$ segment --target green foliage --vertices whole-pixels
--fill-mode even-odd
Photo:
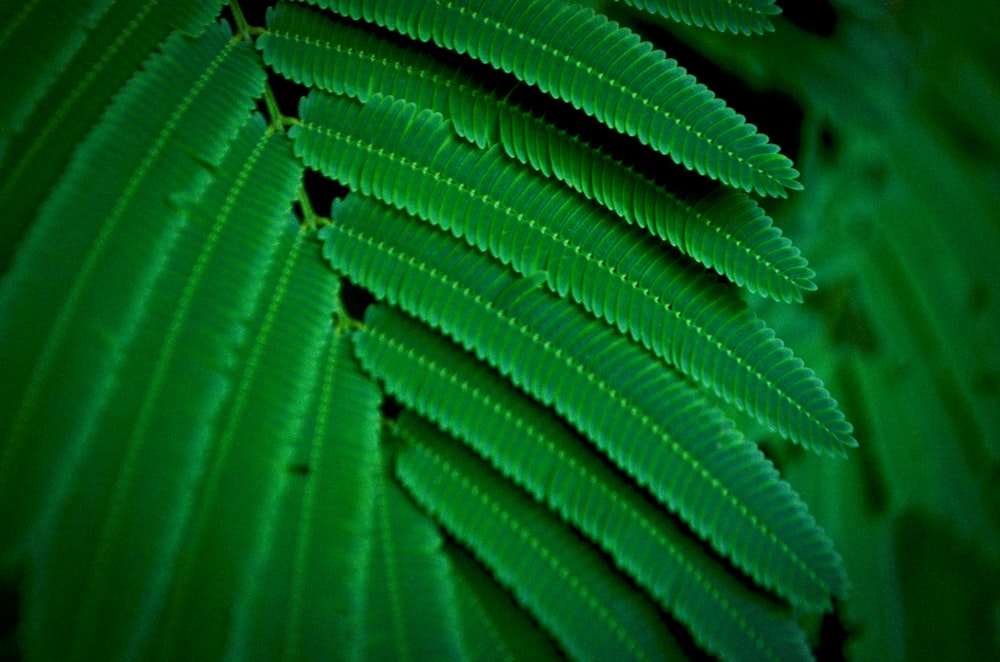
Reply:
[[[695,171],[748,191],[777,196],[786,196],[786,188],[801,189],[790,161],[740,116],[662,52],[632,33],[585,7],[560,0],[525,0],[509,6],[486,2],[471,6],[439,0],[422,3],[396,2],[364,4],[332,0],[310,0],[314,4],[356,19],[362,18],[423,41],[430,41],[495,67],[559,99]]]
[[[1000,471],[1000,303],[995,256],[1000,248],[1000,201],[997,169],[1000,135],[997,124],[979,119],[1000,105],[1000,81],[994,66],[1000,6],[986,1],[940,7],[927,3],[895,3],[887,10],[864,2],[836,2],[839,19],[835,36],[825,40],[800,30],[776,29],[773,45],[750,39],[738,54],[724,41],[706,37],[705,31],[677,29],[685,42],[757,88],[781,90],[799,100],[804,113],[799,166],[809,187],[779,216],[811,257],[819,276],[816,308],[791,320],[778,309],[763,311],[776,327],[804,334],[795,349],[826,375],[833,376],[862,443],[855,461],[838,466],[784,458],[785,475],[798,487],[843,554],[852,582],[851,599],[842,606],[848,658],[864,660],[994,658],[1000,653],[1000,561],[1000,495],[995,487]]]
[[[795,650],[797,634],[793,626],[745,590],[712,556],[704,554],[683,530],[660,516],[632,485],[606,466],[599,455],[588,449],[549,412],[514,389],[499,376],[415,322],[388,308],[370,308],[365,331],[357,337],[362,362],[376,377],[385,378],[387,390],[416,411],[462,439],[503,473],[598,543],[661,604],[692,629],[695,637],[712,651],[731,656],[743,650],[760,648],[775,653],[786,646]],[[794,575],[802,562],[791,549],[769,551],[772,555],[785,557],[784,569]],[[811,539],[807,526],[801,526],[797,542]],[[799,590],[818,579],[806,569],[809,580],[801,580]],[[405,363],[410,370],[398,374],[392,367]],[[742,536],[755,538],[754,532],[744,525]],[[821,551],[825,543],[813,541],[812,545]],[[482,520],[482,527],[489,528],[491,520]],[[607,522],[616,523],[603,532]],[[732,446],[726,451],[739,454]]]
[[[578,309],[488,261],[463,244],[417,225],[400,223],[401,214],[386,210],[361,213],[350,201],[335,211],[335,223],[327,229],[327,251],[337,268],[381,297],[428,321],[483,358],[543,404],[552,406],[657,498],[758,580],[806,608],[822,608],[831,590],[842,593],[846,585],[824,536],[795,515],[802,508],[755,446],[735,434],[730,423],[673,372]],[[779,556],[784,559],[771,574],[763,570]],[[395,276],[389,283],[379,277],[387,271]],[[374,373],[390,382],[383,369]]]
[[[990,351],[998,300],[987,285],[953,286],[964,265],[930,233],[910,246],[889,231],[871,235],[879,261],[861,262],[854,227],[832,236],[815,215],[843,219],[844,175],[825,162],[818,132],[803,143],[805,194],[765,202],[824,267],[815,274],[755,196],[783,197],[802,187],[790,160],[729,105],[642,37],[658,20],[752,82],[770,74],[804,100],[807,127],[836,116],[840,136],[859,136],[862,122],[836,93],[783,74],[789,51],[817,72],[826,52],[781,18],[773,0],[634,1],[583,6],[562,0],[279,2],[248,22],[236,2],[36,2],[0,9],[0,315],[0,580],[17,595],[17,624],[0,649],[29,659],[678,659],[705,654],[724,659],[810,659],[839,625],[853,632],[848,654],[862,658],[940,649],[933,626],[997,628],[1000,588],[984,580],[967,603],[957,581],[997,575],[998,531],[982,524],[1000,512],[984,481],[999,467],[989,384],[1000,374]],[[973,330],[955,330],[933,310],[956,294],[977,312]],[[926,428],[939,438],[933,454],[905,463],[897,455]],[[860,422],[858,447],[853,428],[817,374],[829,375]],[[979,365],[948,342],[962,333],[978,349]],[[992,89],[974,60],[964,74],[974,90]],[[923,353],[934,379],[915,378],[908,358]],[[852,301],[843,284],[854,264],[865,264]],[[980,194],[976,184],[942,170],[938,178]],[[914,255],[935,260],[942,273],[925,278]],[[996,227],[973,220],[983,240],[995,239]],[[878,348],[849,353],[860,337]],[[954,649],[978,655],[970,637]],[[849,148],[874,160],[856,137]],[[923,416],[898,416],[914,402]],[[928,181],[904,169],[900,181]],[[990,253],[968,241],[966,255]]]
[[[640,9],[691,25],[746,34],[760,34],[774,29],[769,17],[781,12],[773,0],[717,0],[702,2],[690,2],[690,0],[619,0]]]
[[[751,291],[786,301],[802,301],[802,291],[815,289],[807,263],[752,198],[723,186],[712,196],[678,194],[660,186],[637,171],[516,103],[502,90],[492,90],[475,77],[416,49],[389,41],[353,23],[343,23],[304,7],[282,4],[268,14],[268,32],[258,40],[265,62],[279,73],[299,83],[366,101],[374,94],[389,95],[444,114],[460,136],[484,148],[498,142],[507,155],[561,181],[625,219],[672,243],[681,251]]]
[[[605,212],[584,206],[567,213],[577,201],[572,194],[504,159],[496,150],[482,152],[455,139],[439,116],[386,96],[363,106],[343,98],[309,94],[300,106],[301,121],[290,133],[305,163],[367,195],[373,195],[453,232],[523,274],[543,273],[550,289],[572,299],[653,350],[658,355],[788,437],[813,449],[842,453],[842,446],[855,445],[849,427],[821,384],[763,324],[698,270],[686,267],[668,252],[655,256],[656,242],[645,233],[635,233]],[[489,183],[506,180],[511,184],[497,191]]]
[[[510,588],[520,603],[561,643],[569,655],[576,658],[677,659],[680,653],[668,631],[662,627],[655,607],[642,592],[617,579],[613,570],[599,554],[560,522],[557,516],[536,505],[532,500],[495,474],[468,452],[448,447],[448,440],[431,428],[402,416],[396,433],[409,442],[398,458],[397,474],[404,486],[461,542],[471,548],[493,572],[498,582]]]
[[[78,143],[90,129],[112,95],[130,78],[152,50],[172,31],[196,36],[224,3],[220,0],[181,0],[147,3],[135,1],[114,3],[104,0],[85,10],[82,2],[50,3],[32,2],[7,5],[0,42],[0,71],[7,92],[0,98],[0,121],[4,122],[0,138],[0,209],[4,209],[4,221],[0,226],[0,269],[6,270],[17,246]],[[25,66],[25,53],[29,53],[33,66]]]

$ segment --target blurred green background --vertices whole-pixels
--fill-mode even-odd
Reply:
[[[652,37],[700,79],[774,139],[796,162],[806,189],[779,203],[765,202],[777,224],[800,246],[817,272],[818,289],[802,307],[752,302],[804,360],[822,375],[856,427],[860,448],[845,461],[810,457],[785,444],[764,445],[837,543],[853,582],[851,601],[839,607],[840,626],[825,624],[823,651],[862,660],[1000,660],[1000,300],[1000,3],[989,0],[966,2],[844,0],[836,2],[785,2],[774,33],[746,39],[662,24],[648,26]],[[617,3],[604,3],[606,12],[622,12]]]

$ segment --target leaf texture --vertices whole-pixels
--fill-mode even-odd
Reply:
[[[5,156],[8,136],[22,130],[39,100],[57,77],[59,73],[75,55],[86,38],[86,34],[108,9],[111,0],[103,0],[87,8],[71,3],[61,3],[43,11],[39,3],[27,4],[0,33],[0,72],[12,91],[0,98],[0,125],[6,129],[0,136],[0,160]],[[32,52],[31,66],[23,66],[23,53]],[[43,30],[48,31],[48,38],[42,40]]]
[[[254,560],[247,565],[243,591],[236,595],[226,653],[231,660],[258,656],[270,659],[320,659],[336,649],[344,659],[359,659],[364,637],[376,634],[365,628],[362,616],[370,584],[366,569],[371,558],[377,482],[385,479],[380,452],[380,415],[381,395],[376,385],[359,371],[347,335],[331,330],[327,313],[325,332],[317,334],[325,343],[318,361],[316,379],[303,385],[303,391],[314,395],[307,411],[302,432],[290,442],[279,470],[291,476],[266,528]],[[309,298],[319,292],[337,293],[328,271],[312,288],[293,280],[295,294]],[[313,271],[319,263],[311,250],[302,252]],[[298,345],[290,343],[285,353],[297,354]],[[301,338],[308,344],[314,338]]]
[[[695,267],[667,251],[653,237],[623,225],[604,210],[503,157],[496,149],[483,152],[455,138],[442,116],[389,97],[374,98],[368,103],[312,92],[300,105],[302,120],[290,132],[305,163],[363,193],[370,194],[452,232],[524,274],[543,272],[550,288],[562,296],[569,295],[589,311],[632,336],[677,367],[782,434],[810,449],[842,455],[845,447],[855,446],[851,427],[820,380],[741,302]]]
[[[838,454],[853,443],[850,426],[822,385],[724,285],[692,263],[697,261],[753,292],[792,302],[814,287],[807,263],[746,192],[782,196],[799,186],[792,164],[752,126],[662,53],[593,11],[562,0],[313,0],[405,36],[280,1],[257,41],[262,55],[218,18],[223,0],[80,0],[58,5],[28,0],[0,7],[0,76],[9,88],[0,103],[0,482],[0,569],[23,571],[17,636],[27,659],[355,659],[686,658],[671,636],[676,618],[708,653],[727,659],[799,659],[810,655],[797,617],[812,618],[848,590],[841,560],[791,487],[693,383],[706,387],[808,448]],[[450,63],[439,45],[470,56],[543,90],[723,185],[706,197],[669,194],[631,167],[527,111]],[[769,30],[774,0],[624,0],[631,5],[691,24],[750,34]],[[320,238],[297,224],[293,202],[314,222],[303,187],[304,168],[315,168],[352,188]],[[268,124],[254,112],[271,72],[352,100],[314,91],[301,104],[301,118]],[[336,270],[376,295],[361,325],[346,308]]]
[[[133,78],[77,152],[65,176],[49,198],[11,270],[0,283],[0,340],[6,377],[0,381],[0,398],[5,404],[0,411],[0,498],[24,506],[2,513],[5,552],[22,544],[32,527],[44,531],[48,514],[63,498],[68,473],[91,442],[101,416],[106,415],[116,379],[128,357],[158,283],[180,284],[168,276],[174,249],[186,239],[184,232],[190,221],[187,208],[203,196],[239,127],[245,122],[265,76],[248,45],[232,41],[229,27],[216,24],[195,42],[176,33],[163,44],[163,52],[148,60],[146,72]],[[149,107],[161,108],[163,113],[149,114]],[[165,289],[156,296],[170,297]]]
[[[468,551],[455,544],[448,544],[445,548],[452,566],[457,599],[462,608],[459,613],[466,652],[470,659],[485,662],[516,662],[520,660],[547,660],[558,659],[561,653],[546,632],[542,630],[526,611],[520,608],[509,593]]]
[[[333,331],[330,316],[337,298],[336,279],[316,262],[316,242],[298,232],[297,224],[285,216],[286,223],[277,222],[282,213],[261,220],[283,230],[277,256],[261,280],[252,323],[231,351],[241,359],[228,372],[230,386],[210,428],[204,432],[208,440],[197,482],[192,486],[190,512],[182,522],[184,539],[178,546],[154,633],[145,644],[145,651],[176,659],[188,659],[202,655],[219,659],[232,644],[228,642],[244,601],[250,601],[261,560],[275,545],[275,521],[282,513],[281,502],[301,475],[289,469],[298,440],[309,433],[309,411],[324,377],[322,357]],[[299,173],[290,160],[292,178],[286,184],[284,195],[285,214]],[[345,425],[345,433],[363,426],[365,419],[359,415],[352,425]],[[199,640],[188,636],[193,630],[212,634]],[[219,269],[218,275],[232,277],[240,272]],[[232,232],[236,250],[242,248],[238,233]],[[286,141],[278,133],[270,139],[279,144]],[[187,437],[193,444],[199,437],[193,433]],[[232,549],[246,550],[234,556]],[[173,428],[184,429],[179,421]],[[182,389],[186,382],[176,379]]]
[[[823,608],[831,591],[840,595],[846,588],[840,563],[829,543],[769,462],[684,380],[631,342],[554,295],[538,290],[535,279],[523,279],[448,235],[411,221],[397,210],[352,195],[335,210],[335,223],[325,230],[325,254],[339,272],[442,331],[492,365],[543,404],[555,408],[630,475],[758,581],[811,608]]]
[[[442,522],[446,530],[475,554],[552,635],[572,658],[630,660],[681,659],[683,653],[662,625],[656,607],[634,588],[618,580],[610,566],[556,518],[489,469],[487,465],[414,418],[402,416],[395,433],[408,443],[400,452],[395,471],[413,499]]]
[[[390,478],[391,463],[386,461],[384,477],[378,483],[371,555],[367,569],[369,574],[362,628],[365,634],[360,660],[396,660],[414,662],[425,660],[465,660],[460,634],[458,611],[448,558],[442,550],[443,538],[436,524],[410,500],[399,484]]]
[[[391,43],[351,23],[332,20],[321,12],[296,5],[281,4],[268,13],[268,32],[258,40],[266,64],[296,82],[367,101],[376,93],[390,95],[442,113],[460,135],[484,148],[498,141],[508,155],[549,176],[553,176],[632,223],[668,241],[685,253],[751,291],[785,301],[802,301],[802,291],[816,289],[806,261],[752,199],[742,193],[724,188],[698,202],[671,194],[636,171],[549,122],[539,118],[479,83],[476,79],[411,48]]]
[[[519,392],[494,372],[412,319],[377,306],[368,311],[365,330],[357,336],[359,357],[365,369],[382,381],[391,395],[463,441],[540,502],[544,503],[611,555],[617,564],[690,630],[706,651],[733,660],[749,649],[766,659],[808,658],[808,649],[799,629],[745,589],[723,566],[700,550],[684,529],[676,525],[591,449],[567,430],[551,413]],[[792,512],[805,509],[789,490],[785,508]],[[819,537],[815,527],[803,535]]]
[[[102,402],[92,402],[94,421],[74,442],[80,446],[60,473],[62,483],[53,490],[65,498],[28,546],[37,546],[36,595],[29,620],[36,629],[33,640],[55,648],[38,653],[41,658],[78,659],[137,657],[149,644],[172,589],[184,592],[192,570],[184,555],[185,544],[207,546],[203,569],[216,590],[226,585],[237,564],[205,540],[205,518],[215,509],[221,483],[254,484],[254,493],[229,503],[245,508],[212,521],[208,536],[238,537],[253,534],[254,511],[276,486],[268,480],[283,438],[257,419],[254,426],[264,440],[237,447],[220,415],[225,408],[255,394],[252,382],[236,383],[249,322],[270,281],[281,272],[271,268],[274,253],[296,241],[296,226],[275,221],[286,218],[301,168],[291,157],[288,144],[279,134],[268,137],[262,119],[251,118],[219,166],[216,177],[196,201],[182,202],[186,224],[171,248],[151,296],[136,309],[136,331],[127,340],[128,354],[116,365]],[[228,611],[218,609],[198,623],[214,636],[201,641],[201,646],[217,645]],[[285,410],[272,407],[268,413],[296,432],[294,399]],[[243,482],[256,470],[263,479],[250,483]],[[185,574],[177,584],[170,583],[175,571]],[[262,368],[260,362],[249,362],[251,373]],[[122,265],[118,252],[105,258]],[[267,177],[269,184],[255,183],[255,175]],[[89,320],[82,315],[75,318],[84,327]],[[68,348],[85,355],[87,347]],[[185,604],[183,614],[198,608]],[[286,361],[280,368],[294,374]]]
[[[0,274],[6,271],[16,248],[45,198],[62,173],[62,168],[51,166],[68,162],[74,148],[96,121],[108,100],[173,28],[196,37],[220,11],[221,1],[186,0],[156,1],[129,0],[84,2],[45,3],[37,1],[11,4],[18,7],[13,17],[0,21],[0,77],[6,89],[0,104],[0,207],[5,211],[0,218]],[[49,48],[59,55],[56,60],[44,56]]]
[[[669,242],[681,251],[751,292],[787,302],[802,302],[803,292],[814,290],[813,272],[800,252],[781,232],[758,204],[745,193],[722,187],[702,197],[673,195],[649,178],[541,119],[512,107],[511,112],[500,115],[500,143],[508,155],[547,175],[553,176],[632,223]]]
[[[372,33],[361,24],[340,20],[326,12],[296,4],[280,3],[267,13],[267,32],[256,41],[264,60],[274,71],[296,82],[310,87],[347,95],[366,101],[374,94],[391,95],[443,113],[451,119],[460,135],[484,148],[497,142],[499,125],[498,114],[513,106],[472,76],[432,57],[413,43],[407,46],[394,43]]]
[[[756,34],[773,31],[773,25],[769,18],[781,12],[774,0],[618,0],[639,9],[690,25],[735,33]]]
[[[784,196],[787,189],[801,189],[792,162],[750,124],[680,66],[627,29],[582,6],[557,0],[517,0],[499,5],[488,0],[432,0],[417,4],[397,0],[388,2],[358,2],[350,0],[310,0],[314,3],[355,19],[362,19],[480,60],[573,105],[617,131],[630,135],[688,168],[738,188],[767,195]]]

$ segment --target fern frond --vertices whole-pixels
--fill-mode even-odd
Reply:
[[[359,660],[466,660],[460,637],[458,611],[448,558],[444,553],[442,536],[435,523],[411,501],[391,475],[392,460],[384,462],[383,479],[377,483],[371,554],[368,560],[362,630],[365,634]]]
[[[352,23],[334,21],[315,9],[293,5],[280,5],[268,13],[268,31],[258,41],[265,63],[296,82],[367,101],[374,94],[390,95],[442,113],[460,135],[484,148],[498,141],[509,156],[563,182],[636,225],[668,241],[683,252],[749,290],[784,301],[802,301],[802,290],[814,290],[813,273],[799,252],[747,194],[723,188],[700,203],[672,195],[647,178],[576,137],[493,93],[474,79],[415,50],[383,40]]]
[[[281,272],[270,268],[276,252],[290,248],[296,237],[296,225],[276,223],[275,218],[286,218],[301,170],[282,135],[268,136],[262,118],[251,118],[215,171],[216,176],[197,200],[174,199],[187,222],[165,251],[163,269],[146,299],[136,306],[136,332],[122,340],[128,349],[109,375],[102,400],[88,399],[92,416],[56,469],[51,491],[64,500],[45,508],[34,539],[48,549],[38,568],[38,640],[53,648],[38,657],[68,659],[137,657],[154,638],[153,623],[167,627],[165,647],[191,642],[169,630],[172,615],[158,622],[172,589],[186,595],[200,570],[224,594],[239,567],[224,559],[235,537],[255,537],[258,509],[280,486],[281,473],[273,471],[286,445],[273,420],[266,426],[258,419],[250,425],[261,437],[252,443],[243,434],[237,443],[220,416],[236,389],[235,401],[275,398],[274,392],[249,378],[234,386],[248,321]],[[287,408],[269,408],[289,435],[298,431],[296,400],[286,398]],[[73,356],[93,353],[95,343],[86,336],[67,348],[69,369],[87,366]],[[115,252],[105,258],[122,269],[129,264],[130,253]],[[201,626],[229,619],[223,608],[198,621]],[[271,351],[285,375],[297,373],[286,357]],[[182,541],[209,553],[192,562]],[[267,380],[266,361],[250,361],[248,373],[265,373]],[[95,321],[80,310],[73,321],[84,329]],[[242,411],[233,404],[233,418],[262,411],[258,404]],[[234,493],[251,485],[254,492],[230,501]],[[202,649],[215,644],[221,652],[224,640],[200,641]],[[56,391],[56,406],[67,406],[67,396]],[[184,571],[185,577],[171,586],[172,572]],[[195,609],[185,604],[178,613],[193,617]],[[252,184],[257,176],[269,177],[268,185]],[[169,178],[166,167],[151,172]],[[306,320],[289,318],[293,329]],[[128,225],[141,224],[142,219],[131,216]],[[329,315],[312,315],[329,324]],[[314,269],[330,283],[330,275]],[[280,344],[289,340],[274,333]],[[259,480],[246,481],[256,471]]]
[[[382,381],[391,395],[463,441],[510,478],[609,553],[618,565],[689,629],[705,649],[726,659],[738,658],[741,651],[754,650],[763,657],[783,659],[806,658],[808,649],[797,627],[776,614],[729,575],[720,564],[697,548],[686,532],[648,502],[636,487],[608,468],[605,460],[573,436],[550,412],[526,397],[495,373],[418,322],[380,306],[368,311],[365,330],[356,337],[360,361],[367,371]],[[801,502],[789,498],[786,509],[792,512],[805,509]]]
[[[0,6],[0,154],[0,569],[17,573],[20,621],[15,635],[26,659],[483,659],[487,656],[683,659],[673,635],[688,627],[696,645],[721,658],[807,659],[806,628],[848,588],[842,562],[796,493],[699,387],[705,387],[810,449],[838,452],[852,443],[850,427],[820,382],[706,266],[749,290],[790,302],[812,287],[811,270],[747,192],[784,196],[799,174],[756,129],[639,36],[568,0],[313,0],[370,24],[275,0],[264,35],[225,0],[71,0],[45,13],[42,0]],[[669,194],[626,164],[474,81],[440,45],[513,75],[495,78],[545,89],[565,112],[581,110],[720,184],[708,197]],[[743,33],[767,30],[774,0],[623,0],[692,23]],[[303,176],[314,167],[353,190],[324,220],[315,216]],[[301,119],[283,116],[267,76],[280,72],[315,88],[302,104]],[[363,324],[341,275],[367,289]],[[328,225],[321,235],[300,228],[296,212]],[[217,18],[224,4],[240,24],[239,36]]]
[[[362,105],[354,100],[312,92],[300,105],[301,122],[291,129],[297,154],[309,165],[363,193],[370,194],[440,226],[524,273],[544,272],[551,290],[570,296],[595,315],[626,332],[683,371],[787,437],[811,449],[838,455],[857,443],[851,437],[852,428],[818,378],[745,306],[701,271],[665,251],[660,241],[622,225],[604,210],[503,157],[496,149],[481,151],[456,138],[440,115],[385,96]]]
[[[649,354],[567,302],[541,289],[448,235],[413,221],[397,210],[352,195],[335,210],[335,222],[325,230],[324,254],[338,271],[442,331],[492,365],[543,404],[554,407],[636,480],[756,579],[801,604],[821,609],[831,591],[839,594],[847,587],[839,561],[828,541],[758,449],[735,432],[730,424],[680,377]],[[776,565],[764,559],[782,557],[788,562]]]
[[[452,119],[460,135],[480,147],[488,147],[496,142],[499,123],[497,116],[509,104],[473,79],[415,49],[390,42],[354,23],[336,20],[330,14],[310,7],[284,3],[269,10],[267,16],[267,32],[258,38],[257,45],[266,64],[278,73],[296,82],[314,88],[354,97],[366,102],[374,94],[389,95],[410,101],[421,107],[437,110]]]
[[[459,614],[466,652],[470,659],[485,662],[517,662],[521,660],[557,660],[562,655],[550,637],[538,625],[525,610],[521,609],[506,589],[465,549],[456,544],[449,544],[444,547],[452,566],[457,599],[462,608]]]
[[[144,646],[169,658],[185,659],[204,655],[221,659],[229,643],[224,635],[196,641],[189,636],[190,631],[227,632],[235,613],[254,594],[246,588],[254,583],[258,565],[275,544],[274,533],[282,497],[301,476],[289,470],[295,441],[308,432],[309,411],[322,383],[322,357],[333,331],[330,316],[338,294],[335,277],[316,263],[316,243],[301,233],[291,219],[276,224],[281,215],[259,214],[259,207],[249,207],[262,234],[275,225],[283,230],[279,252],[260,281],[261,290],[250,300],[257,302],[252,318],[259,321],[227,348],[241,357],[239,364],[226,366],[231,387],[220,392],[229,396],[217,404],[213,417],[201,433],[211,441],[201,441],[198,433],[186,433],[183,418],[161,401],[156,408],[175,419],[172,429],[187,442],[207,446],[197,481],[188,490],[193,503],[181,523],[183,535],[171,564],[174,573],[159,612],[158,627]],[[248,239],[230,229],[233,257],[228,266],[213,270],[219,293],[228,292],[224,282],[249,280],[250,273],[234,268]],[[173,403],[182,399],[180,392],[190,388],[190,381],[174,375],[171,388],[158,395],[154,384],[148,387],[146,399],[172,397]],[[289,159],[292,169],[282,199],[285,215],[299,176],[295,162]],[[191,316],[188,333],[204,333],[212,322]],[[146,444],[145,454],[163,440],[154,437],[145,441],[131,440],[130,444]],[[246,565],[230,558],[232,549],[254,550],[242,557]],[[363,410],[346,431],[360,428],[365,419]],[[209,318],[218,313],[206,306],[201,315]],[[285,143],[284,137],[274,133],[270,143]],[[177,370],[191,370],[191,360],[179,364]],[[153,430],[167,429],[167,424],[158,420]],[[246,223],[248,219],[241,215],[233,223]]]
[[[196,41],[174,34],[118,96],[98,126],[76,152],[64,178],[48,200],[9,273],[0,282],[0,345],[5,374],[0,389],[5,406],[0,411],[0,499],[23,506],[3,511],[4,544],[18,545],[32,527],[44,532],[47,513],[65,497],[66,483],[77,461],[93,441],[98,422],[112,404],[112,393],[158,284],[169,283],[158,295],[175,304],[182,284],[169,274],[175,250],[186,260],[200,247],[183,244],[190,219],[187,211],[205,192],[264,84],[264,73],[249,45],[233,42],[227,26],[215,25]],[[148,113],[152,106],[163,112]]]
[[[364,638],[374,632],[363,617],[369,586],[367,571],[371,556],[377,482],[385,479],[379,440],[381,397],[375,384],[359,371],[348,337],[330,329],[328,311],[312,306],[302,311],[312,316],[327,311],[323,325],[302,327],[316,338],[299,338],[305,348],[322,341],[316,377],[288,392],[302,391],[312,396],[302,431],[295,439],[287,439],[287,448],[274,472],[289,475],[269,521],[258,529],[268,535],[255,544],[253,557],[245,567],[241,592],[215,599],[232,600],[231,629],[225,655],[230,659],[319,659],[337,650],[345,659],[358,659]],[[328,272],[324,278],[299,280],[296,275],[288,282],[297,297],[336,294]],[[276,357],[278,363],[290,354],[297,354],[298,343],[291,343]],[[303,266],[308,262],[314,269],[313,250],[300,251]],[[201,591],[212,590],[213,583],[206,581]],[[243,490],[257,487],[245,480]],[[295,327],[296,320],[279,320]],[[253,445],[253,436],[240,443]],[[294,360],[309,361],[309,354]]]
[[[360,3],[350,0],[310,0],[314,4],[356,19],[362,18],[423,41],[430,41],[484,62],[575,106],[616,130],[631,136],[688,168],[738,188],[767,195],[784,196],[787,189],[801,189],[792,162],[750,124],[679,65],[626,29],[587,8],[558,0],[514,0],[500,4],[491,1],[433,0],[418,4],[402,0]]]
[[[655,606],[639,591],[621,580],[605,561],[555,517],[456,444],[414,417],[403,415],[394,431],[406,444],[397,458],[396,474],[415,501],[434,516],[448,532],[471,551],[566,650],[574,658],[629,660],[680,659],[681,651],[661,622]]]
[[[508,155],[548,176],[552,175],[589,199],[597,202],[626,220],[669,242],[682,252],[752,292],[787,302],[802,301],[802,292],[814,290],[814,274],[801,254],[773,223],[756,202],[745,193],[722,187],[704,197],[689,199],[671,194],[648,178],[581,140],[537,117],[512,106],[499,115],[499,141]]]
[[[735,33],[752,34],[761,34],[775,30],[769,17],[780,13],[780,8],[775,4],[775,0],[616,0],[642,10],[690,25]]]
[[[254,443],[216,433],[220,409],[224,408],[247,320],[270,280],[267,276],[274,251],[289,247],[295,236],[295,226],[275,223],[287,210],[301,171],[281,136],[265,139],[265,124],[258,118],[249,124],[219,169],[220,175],[200,199],[184,210],[192,225],[182,229],[153,295],[137,311],[138,327],[127,354],[110,377],[106,402],[93,403],[95,422],[84,431],[52,492],[65,496],[63,508],[44,530],[51,555],[40,574],[50,579],[40,587],[42,639],[68,648],[56,657],[131,657],[147,642],[152,616],[167,602],[170,573],[179,563],[187,572],[211,577],[213,591],[227,585],[236,569],[224,556],[235,537],[255,533],[256,507],[276,486],[268,481],[282,447],[273,422],[269,427],[253,422],[263,437]],[[197,559],[200,565],[184,562],[181,540],[215,551]],[[269,408],[290,434],[296,431],[293,400],[287,409]],[[272,392],[243,383],[240,396],[274,397]],[[209,617],[195,620],[204,628],[213,620],[227,621],[227,609],[212,611]],[[233,500],[234,486],[254,485],[254,492]],[[270,185],[250,184],[255,175],[272,177]],[[184,595],[190,587],[183,579],[172,587]],[[197,610],[186,603],[178,613],[193,617]],[[259,480],[246,482],[253,470],[260,470]],[[182,635],[167,643],[191,643]],[[90,348],[76,346],[71,350],[84,355]],[[279,369],[295,374],[287,361]],[[120,254],[106,258],[121,265]],[[78,324],[86,326],[89,319],[77,317]],[[175,499],[178,491],[192,498]],[[205,480],[207,498],[199,491]],[[211,598],[198,603],[210,608]]]
[[[0,210],[0,273],[6,272],[11,256],[46,195],[56,183],[74,148],[96,121],[108,100],[137,69],[145,57],[174,29],[193,36],[200,34],[219,11],[222,1],[184,0],[153,2],[130,0],[123,2],[91,2],[88,11],[79,6],[85,3],[15,3],[19,10],[10,20],[0,21],[0,80],[4,81],[4,94],[0,96]],[[59,52],[56,61],[44,56],[44,50],[55,46]]]

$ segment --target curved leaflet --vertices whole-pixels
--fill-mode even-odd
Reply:
[[[821,607],[829,591],[839,592],[847,588],[838,560],[828,542],[813,546],[826,537],[803,533],[815,524],[774,536],[770,526],[791,526],[797,507],[784,508],[790,495],[771,464],[685,381],[642,349],[579,310],[444,233],[410,221],[398,210],[352,196],[335,210],[336,222],[326,230],[324,254],[339,272],[451,336],[544,404],[553,406],[629,474],[690,523],[691,527],[768,587],[813,586],[800,593],[803,603]],[[799,559],[782,565],[762,561],[773,554]],[[768,576],[766,572],[791,573],[786,580]],[[786,546],[804,545],[798,553]]]
[[[667,56],[628,30],[587,8],[558,0],[513,0],[501,4],[486,0],[429,0],[420,4],[402,0],[357,2],[350,0],[312,0],[316,4],[355,19],[362,18],[423,41],[429,41],[487,63],[570,104],[620,132],[630,135],[688,168],[744,190],[784,197],[787,189],[801,189],[792,162],[750,124]]]
[[[549,288],[563,296],[569,295],[594,314],[637,339],[683,371],[783,434],[808,448],[838,454],[854,444],[850,426],[818,378],[745,306],[698,268],[665,250],[661,241],[618,222],[609,213],[503,156],[496,148],[485,152],[457,139],[441,116],[389,97],[372,99],[368,104],[314,92],[301,102],[301,122],[291,129],[297,152],[309,165],[363,193],[370,194],[437,225],[526,274],[545,272]]]
[[[396,429],[396,435],[406,442],[398,457],[395,473],[412,497],[441,522],[447,531],[474,553],[574,658],[630,660],[680,659],[681,651],[661,622],[655,606],[643,593],[616,578],[615,572],[599,555],[576,536],[564,524],[459,446],[446,447],[435,430],[404,417]]]
[[[780,13],[780,8],[775,4],[775,0],[616,0],[642,10],[698,27],[708,27],[716,30],[749,35],[772,31],[774,28],[769,17]]]
[[[542,119],[516,105],[499,91],[491,91],[472,77],[416,49],[394,44],[350,22],[338,21],[317,10],[295,5],[280,5],[268,13],[268,32],[257,41],[267,64],[296,82],[367,101],[375,94],[389,95],[444,114],[458,134],[482,148],[499,143],[508,155],[550,177],[554,177],[628,221],[673,244],[678,249],[750,291],[784,301],[802,301],[802,291],[815,289],[807,262],[754,200],[744,193],[723,187],[703,200],[672,194],[635,170],[548,121]]]
[[[565,427],[552,413],[520,392],[494,371],[415,320],[385,306],[375,306],[366,315],[366,328],[355,337],[362,366],[385,383],[388,393],[465,442],[504,475],[514,481],[613,556],[619,566],[691,630],[702,646],[726,659],[738,658],[741,651],[755,650],[778,659],[805,658],[807,649],[796,627],[736,581],[720,563],[697,547],[686,532],[645,499],[639,488],[608,467],[603,458]],[[805,510],[789,490],[785,508],[791,512]],[[814,535],[807,525],[799,535]]]

